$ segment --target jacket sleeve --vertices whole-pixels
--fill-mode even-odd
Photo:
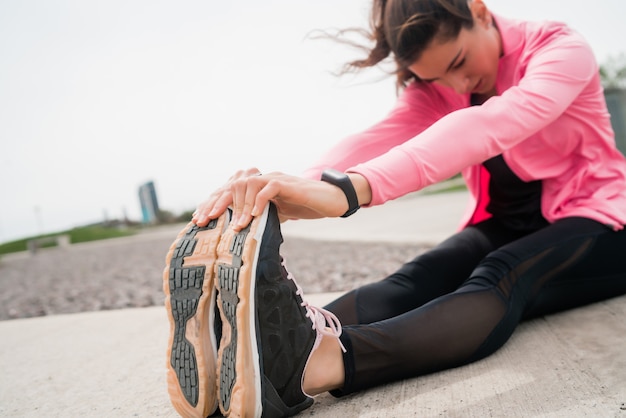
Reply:
[[[491,98],[481,106],[465,108],[446,115],[419,134],[382,155],[349,168],[348,171],[360,173],[368,179],[373,193],[372,205],[380,204],[450,177],[465,168],[482,162],[520,143],[557,119],[572,103],[597,72],[597,65],[591,49],[580,36],[572,32],[554,37],[527,55],[524,73],[518,83],[497,96]]]
[[[319,179],[323,170],[327,168],[334,168],[341,171],[376,158],[419,134],[441,117],[444,108],[436,105],[437,92],[432,87],[412,85],[402,92],[391,112],[382,120],[364,131],[347,137],[326,152],[315,164],[304,171],[304,176],[313,179]]]

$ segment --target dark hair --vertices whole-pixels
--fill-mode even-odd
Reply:
[[[443,42],[454,39],[458,36],[462,28],[472,29],[474,23],[472,15],[468,5],[468,0],[374,0],[370,20],[370,32],[366,34],[367,38],[374,42],[374,46],[368,49],[368,57],[350,62],[346,65],[346,71],[360,69],[375,66],[392,54],[396,65],[395,74],[397,78],[397,86],[401,88],[406,86],[413,79],[418,80],[416,76],[409,71],[407,67],[415,62],[435,38]]]

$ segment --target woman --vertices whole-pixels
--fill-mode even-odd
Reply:
[[[240,377],[220,381],[216,389],[224,414],[287,416],[311,405],[308,396],[331,390],[337,396],[393,381],[467,364],[490,355],[505,343],[521,320],[613,297],[626,293],[626,260],[613,258],[614,248],[626,248],[626,162],[616,147],[593,53],[581,37],[563,24],[520,22],[492,14],[482,0],[375,0],[372,17],[374,46],[365,60],[351,63],[356,68],[372,66],[392,55],[401,92],[394,110],[380,123],[339,143],[301,178],[278,173],[261,174],[255,169],[240,171],[196,209],[192,222],[203,228],[209,221],[232,226],[219,239],[232,244],[237,236],[246,247],[255,245],[245,234],[255,234],[261,250],[255,257],[256,273],[242,273],[239,286],[259,286],[237,295],[258,303],[249,316],[258,323],[252,336],[236,343],[257,345],[259,360],[237,354],[231,365],[225,363],[223,350],[234,350],[233,333],[242,334],[247,330],[221,307],[226,329],[217,363],[218,374],[256,360],[256,388],[246,388]],[[303,366],[286,366],[288,376],[272,377],[266,370],[280,359],[267,353],[271,337],[263,318],[273,309],[260,303],[268,276],[280,276],[292,291],[271,305],[283,314],[298,316],[297,309],[286,307],[289,299],[301,302],[299,289],[275,259],[269,274],[263,252],[278,254],[274,205],[281,219],[348,216],[362,206],[378,205],[458,174],[463,174],[473,199],[462,230],[430,251],[416,258],[385,279],[350,292],[321,310],[308,307],[301,322],[312,325],[312,334],[302,337]],[[217,272],[217,291],[226,298],[230,290]],[[281,386],[275,383],[292,375],[303,380]],[[225,265],[242,261],[234,256]]]

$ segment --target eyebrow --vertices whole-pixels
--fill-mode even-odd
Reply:
[[[461,48],[454,57],[453,59],[448,66],[445,72],[447,73],[454,65],[457,60],[461,54],[463,50],[462,48]],[[420,79],[421,81],[429,83],[430,82],[436,81],[438,78],[434,78],[432,79]]]

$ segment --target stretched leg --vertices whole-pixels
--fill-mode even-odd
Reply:
[[[611,257],[606,250],[626,247],[626,231],[614,232],[597,222],[581,218],[567,218],[511,243],[489,254],[455,292],[440,297],[420,307],[393,318],[370,324],[345,327],[341,339],[348,350],[344,357],[345,382],[341,393],[347,393],[388,382],[461,365],[483,358],[495,351],[506,342],[525,313],[530,314],[533,309],[545,311],[577,306],[611,296],[616,296],[626,292],[626,262],[623,257]],[[556,293],[552,288],[561,288]]]
[[[589,254],[583,259],[566,274],[557,276],[546,282],[534,301],[528,307],[523,315],[524,320],[553,313],[600,301],[626,293],[626,282],[625,278],[626,262],[624,255],[624,232],[603,234],[595,241]]]
[[[463,283],[478,264],[488,253],[524,235],[524,232],[509,231],[493,218],[477,225],[469,227],[449,238],[431,250],[406,263],[397,271],[383,280],[363,286],[348,293],[325,307],[336,315],[343,325],[368,324],[397,316],[421,306],[436,298],[453,291]]]
[[[304,368],[323,345],[325,352],[329,342],[341,353],[341,345],[338,338],[342,327],[331,313],[310,306],[302,299],[302,290],[287,271],[279,252],[282,239],[277,211],[273,204],[269,204],[261,215],[254,218],[246,228],[236,233],[230,228],[222,234],[217,250],[216,270],[217,302],[223,326],[217,362],[217,374],[219,378],[219,408],[226,417],[285,417],[294,415],[313,404],[313,399],[302,387]],[[343,365],[340,353],[335,375],[342,383]]]

